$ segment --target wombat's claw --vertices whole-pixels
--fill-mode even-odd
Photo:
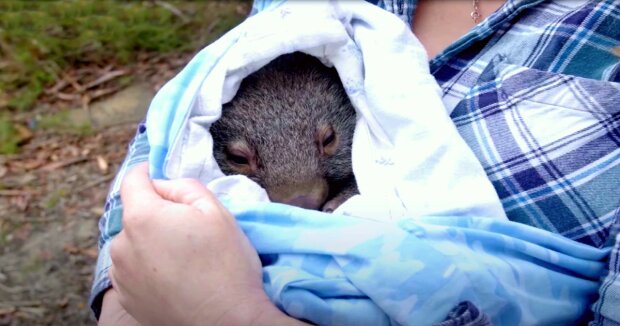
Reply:
[[[337,195],[325,203],[322,208],[322,211],[328,213],[332,213],[340,206],[350,198],[355,195],[360,193],[354,183],[352,186],[346,188]]]
[[[348,197],[338,196],[334,198],[325,203],[322,208],[322,211],[328,213],[332,213],[343,203],[348,199]]]

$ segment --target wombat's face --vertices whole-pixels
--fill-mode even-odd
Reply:
[[[319,209],[353,179],[351,164],[351,146],[355,123],[355,112],[334,70],[327,68],[315,59],[304,55],[295,54],[282,57],[245,79],[235,97],[231,102],[224,105],[221,118],[212,125],[210,130],[214,141],[214,157],[224,174],[244,174],[265,188],[271,200],[311,209]]]
[[[330,195],[338,192],[348,177],[352,176],[351,165],[351,129],[342,129],[342,126],[323,121],[300,127],[296,130],[271,130],[274,134],[267,132],[249,137],[247,130],[240,130],[237,137],[232,138],[222,146],[216,146],[220,152],[215,155],[224,174],[241,174],[247,176],[267,190],[270,200],[310,209],[320,209],[331,196]]]

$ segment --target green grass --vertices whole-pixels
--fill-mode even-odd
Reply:
[[[135,61],[140,53],[154,53],[161,54],[194,51],[203,47],[237,24],[245,17],[245,13],[239,10],[241,5],[249,6],[249,0],[223,1],[164,1],[183,12],[180,16],[154,1],[71,0],[60,1],[0,0],[0,154],[13,153],[18,149],[18,136],[11,120],[11,113],[28,111],[34,107],[43,90],[62,78],[63,71],[72,66],[105,65],[112,63],[119,65],[129,64]],[[133,76],[126,76],[118,81],[121,85],[131,83]],[[49,128],[57,126],[51,120]]]
[[[19,141],[19,137],[17,132],[8,118],[4,113],[0,117],[0,154],[7,153],[13,153],[17,151]]]
[[[166,1],[183,12],[183,18],[153,1],[121,1],[87,0],[51,1],[3,0],[0,4],[0,111],[31,109],[44,88],[58,79],[64,69],[72,65],[84,65],[114,63],[125,64],[135,60],[137,54],[143,52],[166,53],[177,51],[192,51],[205,45],[238,23],[245,15],[238,10],[239,4],[248,1]]]

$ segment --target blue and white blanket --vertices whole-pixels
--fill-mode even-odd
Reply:
[[[414,216],[467,214],[505,218],[501,204],[479,162],[458,133],[441,101],[441,90],[428,69],[428,60],[424,49],[405,24],[392,15],[368,3],[350,1],[334,2],[291,1],[255,15],[199,53],[182,72],[161,89],[152,103],[147,116],[147,131],[151,149],[151,170],[155,177],[188,177],[200,179],[221,197],[245,198],[248,202],[266,200],[266,196],[247,178],[224,178],[212,155],[212,140],[207,128],[220,116],[221,105],[233,99],[242,79],[279,55],[296,51],[301,51],[315,56],[337,69],[346,91],[356,109],[358,118],[353,141],[352,157],[353,169],[361,195],[353,198],[341,207],[340,213],[371,218],[395,219]]]
[[[597,249],[536,228],[502,220],[462,216],[428,217],[417,219],[405,219],[391,223],[344,216],[334,216],[279,204],[244,205],[237,203],[230,206],[241,226],[268,265],[264,267],[264,286],[271,299],[289,315],[321,325],[428,325],[442,321],[453,307],[464,301],[472,302],[497,325],[570,325],[587,316],[590,304],[596,299],[600,277],[605,267],[604,258],[609,254],[608,250]]]
[[[607,251],[591,248],[541,230],[508,222],[493,188],[476,158],[459,135],[441,101],[440,89],[429,72],[426,54],[418,41],[398,18],[364,2],[338,1],[323,2],[281,1],[253,16],[196,55],[183,71],[163,87],[151,104],[147,118],[147,131],[151,150],[149,159],[152,178],[190,177],[199,179],[218,195],[235,215],[265,263],[264,286],[271,299],[288,314],[319,324],[383,325],[396,324],[430,324],[443,320],[450,309],[463,301],[472,302],[499,324],[565,323],[581,318],[595,298]],[[209,126],[219,117],[222,105],[233,98],[241,80],[279,55],[301,50],[336,68],[358,115],[353,144],[353,168],[361,194],[348,201],[332,215],[271,203],[262,189],[247,178],[239,176],[223,176],[212,156]]]

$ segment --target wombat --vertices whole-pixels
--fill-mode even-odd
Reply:
[[[356,119],[355,111],[346,94],[335,69],[326,67],[315,57],[297,52],[280,56],[243,80],[235,97],[230,102],[223,105],[221,117],[210,128],[214,143],[214,157],[225,175],[243,174],[256,182],[266,190],[271,201],[312,209],[331,212],[346,200],[358,192],[352,169],[351,148]]]

